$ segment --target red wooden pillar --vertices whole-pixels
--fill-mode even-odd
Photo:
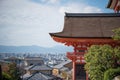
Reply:
[[[90,80],[88,78],[88,74],[86,70],[86,80]]]
[[[76,66],[75,61],[71,62],[73,63],[73,69],[72,76],[72,80],[76,80],[76,75],[75,77],[76,70]]]
[[[73,71],[72,76],[72,80],[76,80],[76,75],[75,77],[76,71],[76,65],[75,61],[77,60],[73,59],[72,61],[73,65]],[[76,46],[74,46],[74,54],[75,54],[77,50],[76,51]]]

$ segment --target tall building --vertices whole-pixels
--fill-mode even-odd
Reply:
[[[118,45],[120,45],[120,42],[116,41],[115,42],[112,38],[113,33],[112,30],[113,30],[120,27],[120,14],[118,13],[81,13],[67,13],[65,14],[64,23],[64,27],[62,32],[54,33],[50,33],[51,37],[57,42],[63,43],[64,44],[68,46],[73,46],[74,48],[74,52],[67,52],[67,56],[71,61],[72,59],[73,69],[72,76],[72,80],[88,80],[88,76],[89,77],[87,73],[84,69],[85,62],[84,57],[84,53],[85,55],[88,49],[91,45],[101,45],[108,44],[114,47]]]

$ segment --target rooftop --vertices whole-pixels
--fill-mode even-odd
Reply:
[[[65,16],[68,17],[120,17],[120,13],[65,13]]]
[[[68,64],[69,63],[73,61],[69,60],[66,60],[68,61],[65,61],[59,64],[54,66],[53,68],[55,68],[60,69],[64,67],[64,65]]]
[[[50,75],[43,74],[39,72],[34,74],[33,75],[26,79],[27,80],[53,80],[54,78],[54,76]]]
[[[67,13],[65,14],[64,23],[64,27],[62,31],[62,32],[51,33],[49,34],[53,37],[68,38],[111,38],[111,37],[113,34],[112,30],[117,29],[115,28],[120,28],[120,13]]]
[[[37,65],[32,65],[28,67],[25,68],[25,70],[52,70],[52,68],[50,68],[50,67],[43,64],[35,64]]]
[[[25,60],[42,60],[42,57],[26,57]]]
[[[109,0],[107,7],[108,8],[114,9],[115,6],[117,2],[117,0]]]

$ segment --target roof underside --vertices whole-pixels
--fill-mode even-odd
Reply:
[[[83,13],[85,14],[75,13],[66,13],[64,21],[64,27],[62,32],[54,33],[50,33],[51,36],[59,37],[74,38],[110,38],[113,34],[112,30],[113,30],[120,27],[120,14],[118,13],[114,14],[116,13],[89,13],[91,14],[85,13],[87,14]]]
[[[107,7],[107,8],[114,9],[117,3],[117,0],[109,0]]]

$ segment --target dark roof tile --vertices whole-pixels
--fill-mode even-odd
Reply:
[[[120,27],[120,14],[117,14],[113,13],[115,14],[109,13],[111,14],[107,13],[92,13],[88,14],[87,12],[87,14],[73,13],[66,13],[64,24],[64,27],[62,32],[54,33],[50,33],[51,36],[61,37],[72,38],[111,38],[111,37],[113,34],[112,30],[113,30]]]

